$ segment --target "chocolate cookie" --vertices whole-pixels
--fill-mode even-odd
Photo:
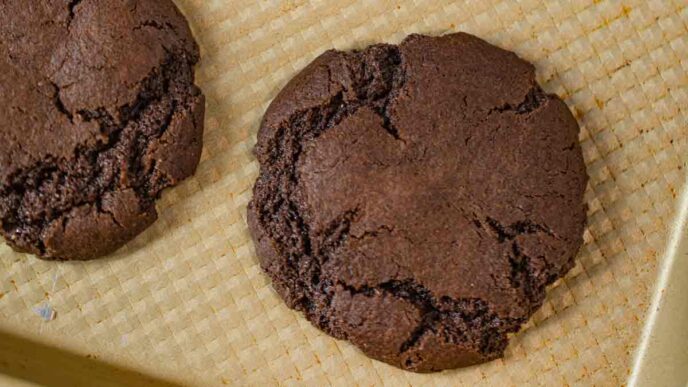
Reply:
[[[571,269],[581,242],[587,213],[583,198],[587,180],[576,121],[559,97],[544,93],[535,81],[533,66],[512,53],[493,46],[473,36],[461,33],[437,37],[412,35],[399,45],[376,45],[354,52],[328,51],[315,60],[283,89],[265,114],[255,151],[261,167],[247,217],[262,266],[273,281],[273,286],[289,306],[303,312],[314,325],[337,338],[349,340],[372,357],[411,371],[427,372],[481,363],[501,356],[508,342],[508,333],[517,331],[543,302],[546,287]]]
[[[2,131],[0,146],[0,221],[3,236],[13,248],[49,259],[89,259],[112,252],[153,223],[157,217],[155,202],[162,190],[193,174],[201,155],[204,108],[204,97],[194,83],[193,65],[199,60],[199,50],[183,17],[170,0],[94,0],[70,1],[11,0],[0,2],[0,116]]]

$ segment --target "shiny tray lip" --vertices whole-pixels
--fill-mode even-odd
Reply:
[[[685,175],[687,179],[677,205],[674,222],[670,228],[665,252],[659,268],[650,306],[646,313],[644,326],[636,349],[628,382],[628,387],[637,387],[650,385],[665,386],[688,386],[688,332],[685,328],[688,323],[688,254],[688,170]],[[688,161],[683,164],[688,168]]]

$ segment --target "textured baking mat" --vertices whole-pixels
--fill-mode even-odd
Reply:
[[[272,384],[359,385],[620,385],[626,382],[675,208],[679,191],[685,184],[688,153],[688,4],[684,0],[668,1],[424,1],[333,1],[178,0],[202,48],[203,59],[196,76],[207,97],[205,149],[196,176],[163,195],[158,223],[110,258],[86,263],[47,263],[15,252],[0,243],[0,373],[40,383],[97,384],[268,385]],[[591,181],[585,198],[589,204],[589,227],[575,269],[551,288],[545,305],[509,346],[505,358],[481,366],[429,375],[410,374],[367,358],[349,344],[324,335],[282,304],[259,269],[245,222],[245,210],[259,166],[251,154],[258,125],[265,108],[285,82],[323,50],[359,48],[378,41],[397,42],[411,32],[438,34],[460,30],[474,33],[533,62],[543,88],[564,98],[582,125],[581,139]]]

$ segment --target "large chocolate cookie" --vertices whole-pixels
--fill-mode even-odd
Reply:
[[[199,58],[198,48],[184,18],[170,0],[89,0],[75,1],[10,0],[0,2],[0,116],[0,221],[2,233],[12,247],[49,259],[89,259],[112,252],[156,220],[155,200],[162,190],[193,174],[200,158],[203,126],[204,97],[193,83],[193,67]]]
[[[543,302],[546,286],[567,273],[581,244],[586,215],[583,197],[587,177],[578,138],[579,126],[560,98],[544,93],[536,83],[533,66],[512,54],[465,33],[438,37],[411,35],[400,46],[377,45],[355,52],[329,51],[319,57],[286,86],[266,112],[255,151],[261,167],[247,215],[261,264],[286,304],[303,312],[312,323],[337,338],[348,339],[372,357],[411,371],[428,372],[478,363],[501,357],[508,342],[507,334],[518,330]]]

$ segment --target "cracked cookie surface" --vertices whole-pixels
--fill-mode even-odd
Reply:
[[[16,250],[32,253],[46,259],[90,259],[110,253],[152,224],[157,216],[155,202],[162,190],[193,174],[199,161],[202,145],[204,97],[194,83],[193,66],[199,61],[199,52],[185,19],[170,0],[99,1],[89,0],[38,1],[10,0],[0,3],[0,14],[3,22],[0,26],[0,112],[3,139],[0,143],[0,226],[5,239]]]
[[[371,357],[408,370],[428,372],[474,364],[501,357],[508,342],[507,334],[517,331],[543,302],[546,287],[571,269],[581,242],[587,212],[583,199],[587,177],[578,138],[579,127],[564,103],[556,96],[544,93],[535,81],[534,67],[516,56],[468,34],[459,33],[438,37],[411,35],[399,45],[373,45],[361,51],[324,53],[287,84],[266,111],[255,150],[261,169],[248,210],[248,221],[262,267],[271,278],[274,288],[290,307],[301,311],[316,326],[335,337],[349,340]]]

